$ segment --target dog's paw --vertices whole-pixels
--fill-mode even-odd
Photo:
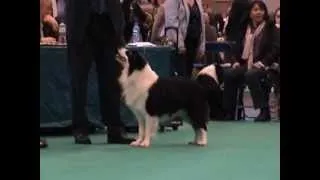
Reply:
[[[141,142],[141,140],[136,140],[132,142],[131,141],[130,146],[139,146]]]
[[[207,143],[203,142],[197,142],[196,145],[199,146],[207,146]]]
[[[150,145],[150,141],[147,141],[146,140],[142,141],[139,145],[139,147],[146,148],[148,148]]]
[[[188,145],[195,145],[197,143],[195,141],[192,141],[188,142]]]
[[[190,145],[201,146],[205,146],[208,144],[204,142],[197,142],[193,141],[188,143]]]

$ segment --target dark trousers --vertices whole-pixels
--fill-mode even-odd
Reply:
[[[269,81],[267,77],[267,73],[265,70],[255,69],[255,68],[248,70],[246,66],[242,66],[234,69],[232,68],[224,68],[224,83],[223,102],[223,106],[226,112],[234,116],[237,103],[237,97],[238,89],[243,87],[244,83],[248,85],[255,109],[261,108],[265,108],[269,107],[269,101],[270,85]]]
[[[71,71],[72,81],[71,79],[72,89],[72,121],[74,133],[79,133],[88,134],[87,99],[88,76],[92,63],[96,62],[96,68],[98,79],[100,106],[102,121],[107,125],[109,134],[118,134],[124,125],[120,120],[120,87],[117,81],[118,76],[120,72],[120,65],[115,61],[116,47],[112,47],[108,41],[108,37],[112,36],[112,32],[110,29],[110,25],[107,24],[104,15],[96,15],[92,14],[83,39],[81,43],[68,42],[68,58]]]
[[[223,107],[225,111],[228,115],[235,115],[235,111],[237,103],[237,97],[238,89],[242,87],[244,83],[244,75],[247,71],[247,67],[245,66],[241,66],[237,68],[224,68],[223,73],[224,84],[223,99]]]
[[[174,65],[178,75],[187,78],[191,78],[193,69],[193,65],[197,56],[197,51],[199,43],[199,38],[191,38],[187,37],[185,41],[185,46],[186,50],[185,53],[181,54],[179,54],[177,59],[175,61]]]
[[[269,102],[270,84],[268,76],[267,78],[268,72],[265,70],[253,68],[246,72],[245,77],[246,84],[248,85],[255,109],[268,108],[269,106]]]

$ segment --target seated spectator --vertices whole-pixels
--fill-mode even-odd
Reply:
[[[276,59],[280,52],[280,43],[273,24],[269,19],[267,8],[264,2],[259,0],[254,0],[250,5],[249,12],[245,20],[245,29],[241,30],[240,42],[239,46],[242,53],[236,57],[236,61],[232,63],[230,67],[225,70],[224,77],[224,103],[227,113],[227,119],[234,119],[237,96],[237,92],[244,82],[248,85],[253,100],[254,108],[261,110],[255,121],[270,121],[269,99],[270,85],[267,80],[267,76],[268,74],[266,70]]]
[[[222,54],[222,58],[226,63],[230,63],[233,64],[241,55],[241,41],[242,35],[244,32],[246,28],[246,24],[245,19],[247,18],[249,11],[250,1],[252,0],[233,0],[228,16],[228,21],[224,30],[224,38],[218,38],[219,42],[221,39],[222,41],[227,40],[225,41],[235,42],[235,46],[234,44],[231,50],[233,51],[227,52]]]
[[[270,72],[270,78],[274,86],[274,90],[278,103],[278,115],[280,118],[280,50],[279,53],[277,57],[275,62],[271,65],[269,72]],[[274,25],[276,29],[276,33],[278,41],[280,42],[280,8],[281,7],[277,8],[274,14]]]
[[[228,18],[228,22],[225,28],[225,32],[226,40],[228,41],[232,41],[239,42],[240,38],[242,32],[239,31],[244,30],[245,20],[248,15],[249,11],[250,1],[252,0],[234,0],[232,3]],[[239,48],[234,49],[237,50],[239,50]]]

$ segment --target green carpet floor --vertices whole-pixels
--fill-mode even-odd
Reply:
[[[67,137],[47,138],[49,144],[49,148],[40,150],[40,164],[41,180],[280,180],[280,123],[275,122],[267,123],[237,122],[214,122],[209,124],[209,143],[208,147],[195,147],[184,144],[193,138],[192,130],[189,125],[185,125],[175,132],[166,132],[162,134],[158,134],[153,143],[151,148],[147,149],[132,148],[126,145],[106,145],[104,135],[93,135],[91,138],[94,144],[89,146],[81,145],[74,145],[72,137]]]

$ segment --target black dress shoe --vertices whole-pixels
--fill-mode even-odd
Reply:
[[[47,142],[43,139],[40,139],[40,148],[44,148],[48,147],[48,146]]]
[[[226,114],[222,120],[227,121],[234,121],[235,120],[235,116],[234,113],[226,113]]]
[[[75,140],[75,144],[92,144],[90,138],[86,135],[80,134],[78,134],[74,136]]]
[[[108,144],[129,144],[135,140],[136,139],[128,138],[122,135],[118,136],[112,136],[108,135],[108,142],[107,140]]]
[[[257,122],[267,122],[271,120],[271,117],[269,108],[262,108],[259,114],[255,119],[254,121]]]

